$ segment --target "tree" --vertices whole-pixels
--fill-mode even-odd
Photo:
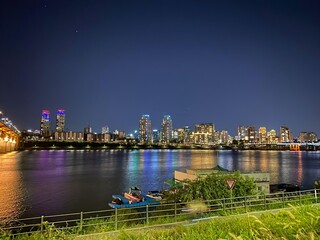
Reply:
[[[184,182],[185,184],[183,189],[175,189],[176,199],[179,199],[184,202],[195,200],[213,200],[218,199],[227,198],[231,197],[231,192],[228,187],[226,183],[226,179],[236,179],[236,183],[232,191],[232,197],[239,197],[244,196],[253,195],[257,193],[257,187],[253,179],[247,176],[242,175],[239,171],[231,173],[213,173],[204,177],[198,177],[195,181],[187,180]]]

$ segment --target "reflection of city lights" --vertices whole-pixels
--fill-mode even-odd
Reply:
[[[297,184],[300,185],[302,184],[303,173],[302,158],[302,153],[300,150],[298,153],[298,161],[297,176]]]
[[[266,151],[262,151],[261,153],[260,151],[261,159],[259,162],[260,164],[259,171],[266,172],[268,171],[268,163],[267,165],[268,158],[267,153]]]
[[[1,164],[6,167],[1,170],[0,187],[0,212],[1,220],[4,224],[7,220],[9,222],[14,219],[18,217],[22,210],[22,205],[21,201],[23,197],[23,190],[21,182],[21,173],[19,172],[18,161],[15,160],[19,159],[15,153],[11,155],[0,155]]]
[[[191,162],[190,163],[190,167],[196,169],[201,169],[212,168],[217,162],[217,160],[216,159],[212,159],[212,153],[215,151],[211,150],[195,150],[191,152],[190,153],[190,158]]]

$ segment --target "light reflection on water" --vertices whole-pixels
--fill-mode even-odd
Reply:
[[[0,178],[0,222],[9,222],[12,220],[17,219],[24,210],[23,202],[25,197],[24,193],[23,182],[19,168],[18,162],[19,154],[15,153],[0,154],[0,173],[1,171]]]
[[[113,194],[127,191],[128,187],[136,185],[141,187],[144,191],[161,189],[166,187],[164,181],[172,178],[175,170],[184,171],[189,168],[212,168],[218,165],[230,170],[239,170],[243,172],[270,172],[271,183],[286,183],[299,184],[305,189],[312,189],[314,180],[320,177],[320,152],[240,151],[185,150],[164,150],[79,150],[63,151],[59,150],[43,151],[26,151],[0,155],[0,218],[6,218],[15,219],[19,217],[25,217],[105,209]]]

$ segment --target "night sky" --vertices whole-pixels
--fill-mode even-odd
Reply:
[[[95,131],[100,132],[102,126],[108,125],[110,130],[119,129],[129,133],[138,128],[139,120],[142,114],[150,114],[153,129],[159,129],[164,114],[171,115],[174,128],[209,122],[214,123],[217,130],[227,130],[234,136],[239,125],[266,126],[269,131],[272,127],[278,132],[281,125],[287,125],[297,137],[301,131],[313,131],[320,135],[320,108],[319,104],[320,80],[320,1],[282,1],[278,0],[252,1],[198,1],[174,0],[120,1],[94,0],[90,1],[56,0],[39,1],[35,0],[2,0],[0,8],[0,77],[1,81],[0,108],[20,129],[39,129],[42,109],[50,109],[53,126],[57,108],[66,109],[66,126],[68,130],[81,131],[89,123]]]

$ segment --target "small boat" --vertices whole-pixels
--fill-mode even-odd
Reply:
[[[117,195],[112,195],[113,199],[114,200],[110,203],[115,204],[119,204],[117,205],[125,204],[129,204],[129,200],[123,196],[121,195],[115,194]]]
[[[136,187],[131,187],[130,189],[129,187],[129,192],[122,195],[117,194],[113,195],[112,194],[113,200],[109,205],[110,207],[115,208],[126,208],[139,207],[149,205],[158,205],[161,203],[155,198],[153,198],[143,194],[142,193],[140,189]]]
[[[300,187],[297,185],[285,183],[282,183],[278,184],[270,184],[270,191],[271,193],[284,192],[291,192],[300,191]]]
[[[144,200],[144,196],[142,194],[141,190],[137,187],[130,187],[128,193],[124,193],[124,197],[128,199],[129,201],[129,203],[139,202],[143,202]]]
[[[159,191],[149,191],[147,195],[145,196],[147,196],[154,199],[158,201],[161,201],[163,198],[163,194]]]

